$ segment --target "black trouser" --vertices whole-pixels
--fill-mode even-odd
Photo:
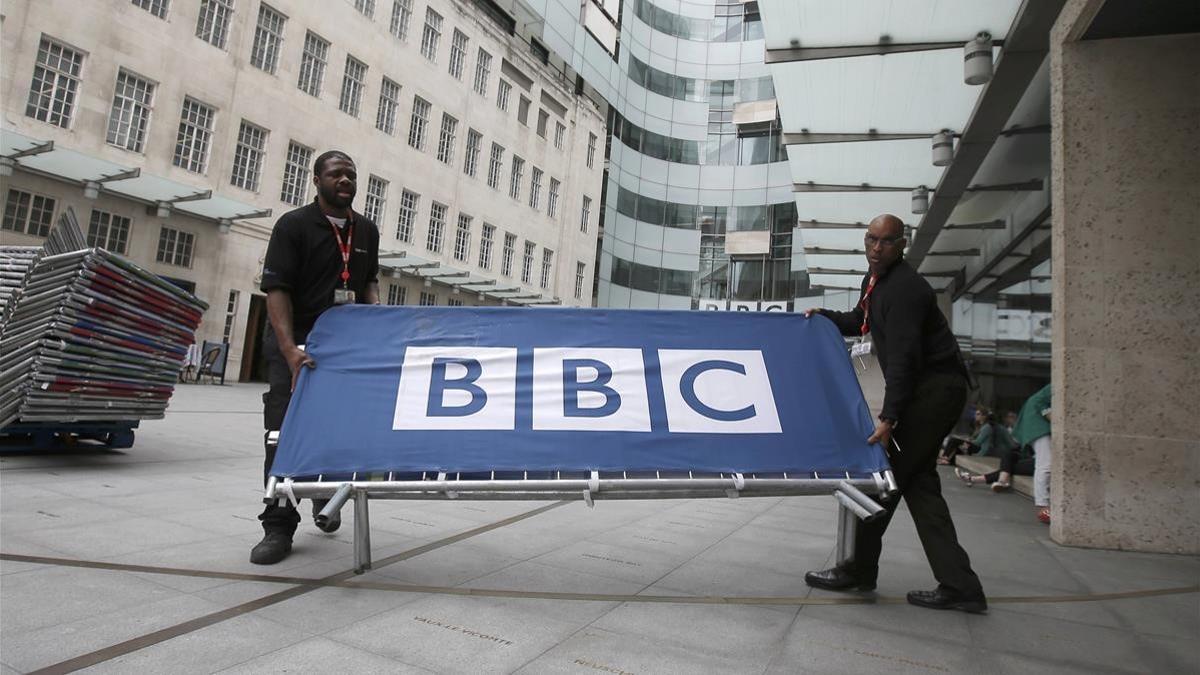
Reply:
[[[263,394],[264,412],[264,427],[267,432],[280,430],[291,398],[291,372],[280,350],[273,330],[268,323],[263,339],[263,353],[266,360],[269,390]],[[266,533],[283,533],[291,536],[302,519],[294,506],[285,502],[284,506],[279,506],[273,500],[264,509],[259,518]],[[266,443],[264,434],[265,454],[263,477],[264,485],[274,460],[276,448]],[[306,337],[305,333],[293,336],[297,344],[302,344]]]
[[[936,460],[942,440],[954,426],[964,406],[967,392],[965,379],[958,374],[936,373],[923,377],[916,386],[912,400],[898,421],[894,437],[901,450],[892,445],[889,454],[895,480],[914,520],[919,537],[936,580],[941,585],[963,593],[981,592],[981,582],[971,568],[968,556],[959,544],[948,507],[942,495]],[[898,496],[883,503],[887,513],[872,524],[859,523],[854,560],[850,565],[851,571],[860,578],[873,580],[877,576],[883,536],[899,502]]]
[[[1000,473],[1005,472],[1011,475],[1017,475],[1032,476],[1034,471],[1035,465],[1033,457],[1022,458],[1021,451],[1017,448],[1009,451],[1002,456],[999,470],[985,474],[985,481],[990,484],[996,482],[999,478]]]

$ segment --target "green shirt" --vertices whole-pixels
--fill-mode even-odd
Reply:
[[[1013,431],[1014,438],[1022,445],[1031,443],[1035,440],[1051,433],[1051,426],[1049,421],[1041,412],[1051,407],[1051,385],[1047,384],[1046,386],[1031,396],[1022,407],[1016,424]]]
[[[1018,445],[1007,429],[1000,425],[984,424],[970,441],[979,448],[977,455],[1000,457]]]

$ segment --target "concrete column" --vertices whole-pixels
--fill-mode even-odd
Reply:
[[[1200,41],[1198,34],[1076,42],[1097,2],[1071,0],[1051,35],[1051,69],[1053,256],[1053,384],[1052,539],[1067,545],[1200,554],[1200,443],[1196,431],[1200,402]]]

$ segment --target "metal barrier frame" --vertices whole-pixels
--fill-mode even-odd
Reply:
[[[872,495],[883,501],[898,491],[893,474],[889,470],[875,473],[868,478],[834,477],[764,478],[738,473],[699,478],[601,478],[598,471],[590,471],[590,478],[542,479],[494,479],[469,479],[449,478],[446,472],[434,472],[435,479],[403,481],[382,480],[337,480],[300,481],[272,476],[268,478],[264,501],[296,505],[302,498],[330,500],[316,518],[328,521],[350,500],[354,500],[354,572],[360,574],[372,568],[368,503],[373,499],[405,500],[553,500],[580,499],[592,508],[596,499],[673,499],[832,495],[838,503],[837,524],[837,561],[839,565],[853,561],[855,537],[859,521],[869,522],[884,515],[885,510]],[[268,443],[277,443],[277,432],[270,432]]]

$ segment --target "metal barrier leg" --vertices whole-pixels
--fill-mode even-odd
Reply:
[[[846,505],[839,500],[838,511],[837,544],[837,566],[843,567],[854,561],[855,552],[855,540],[857,529],[859,525],[859,517]]]
[[[371,554],[368,495],[365,490],[356,490],[354,496],[354,553],[355,573],[360,574],[367,570],[371,569]]]

